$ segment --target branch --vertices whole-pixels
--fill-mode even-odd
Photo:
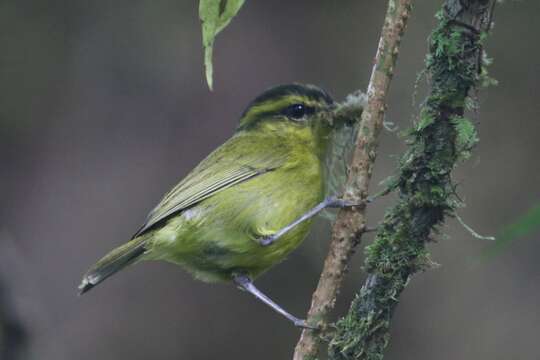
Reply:
[[[430,92],[420,112],[420,119],[410,131],[409,149],[401,159],[395,187],[399,192],[399,199],[396,205],[387,212],[373,244],[367,248],[366,265],[368,277],[346,316],[338,322],[335,335],[330,343],[329,354],[331,359],[353,359],[380,360],[390,337],[389,331],[391,319],[400,295],[414,274],[427,268],[431,265],[425,245],[448,215],[452,216],[460,202],[455,193],[455,187],[451,178],[451,172],[459,161],[468,157],[472,148],[478,140],[474,126],[464,115],[471,91],[486,81],[487,73],[484,66],[482,44],[490,27],[495,0],[446,0],[442,10],[437,14],[438,24],[431,36],[431,42],[426,64],[431,83]]]
[[[411,0],[389,0],[388,7],[368,88],[368,103],[362,114],[345,190],[345,199],[355,203],[362,203],[366,199],[378,142],[378,138],[383,122],[386,105],[386,98],[396,62],[401,39],[405,30],[411,9]],[[340,211],[333,227],[332,236],[330,247],[317,288],[313,295],[311,307],[308,313],[307,321],[311,324],[316,324],[323,330],[327,316],[334,306],[336,298],[346,272],[348,262],[360,240],[361,236],[365,229],[365,207],[346,209]],[[311,330],[304,330],[295,350],[294,359],[298,360],[316,357],[320,340],[319,334]]]

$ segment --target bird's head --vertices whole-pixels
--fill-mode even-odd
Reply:
[[[279,85],[267,90],[253,100],[248,106],[240,118],[240,123],[237,129],[247,131],[267,126],[272,128],[285,130],[316,129],[316,133],[321,133],[328,132],[332,123],[332,112],[335,107],[333,99],[323,90],[313,85],[295,84]]]

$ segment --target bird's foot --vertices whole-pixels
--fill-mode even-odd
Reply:
[[[268,246],[270,245],[278,239],[273,235],[266,235],[256,240],[260,245],[264,246]]]
[[[368,198],[364,201],[359,201],[359,202],[348,200],[338,197],[330,197],[326,199],[327,203],[327,207],[334,208],[347,208],[360,207],[365,206],[366,203],[369,203],[373,200],[370,198]]]
[[[317,330],[320,328],[317,326],[315,326],[307,324],[306,320],[301,319],[297,319],[294,321],[294,325],[297,327],[303,328],[304,329]]]

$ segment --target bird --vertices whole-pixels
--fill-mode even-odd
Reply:
[[[114,274],[130,265],[144,261],[163,261],[175,263],[203,282],[231,282],[239,288],[248,292],[299,327],[313,328],[306,321],[292,315],[258,289],[253,281],[272,267],[285,259],[307,236],[315,214],[326,208],[352,206],[336,197],[326,197],[325,157],[333,127],[332,114],[337,105],[328,93],[317,86],[294,83],[271,87],[251,101],[240,117],[238,125],[232,136],[197,165],[188,175],[169,191],[148,215],[144,223],[129,241],[108,253],[86,272],[79,287],[80,294],[84,294]]]

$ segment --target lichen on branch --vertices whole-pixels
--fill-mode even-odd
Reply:
[[[429,267],[430,263],[426,245],[447,216],[452,216],[460,201],[456,195],[451,173],[460,160],[468,158],[470,152],[478,140],[476,130],[472,122],[464,117],[471,90],[477,88],[484,82],[486,74],[483,61],[483,42],[489,29],[495,0],[446,0],[441,11],[437,13],[438,24],[431,35],[429,53],[426,59],[426,67],[430,82],[430,92],[420,112],[419,119],[409,132],[408,149],[400,160],[398,172],[391,185],[399,194],[398,203],[388,210],[380,226],[373,244],[366,248],[366,268],[368,277],[346,316],[339,321],[329,348],[330,359],[381,359],[390,337],[390,323],[401,293],[407,285],[412,275]]]

